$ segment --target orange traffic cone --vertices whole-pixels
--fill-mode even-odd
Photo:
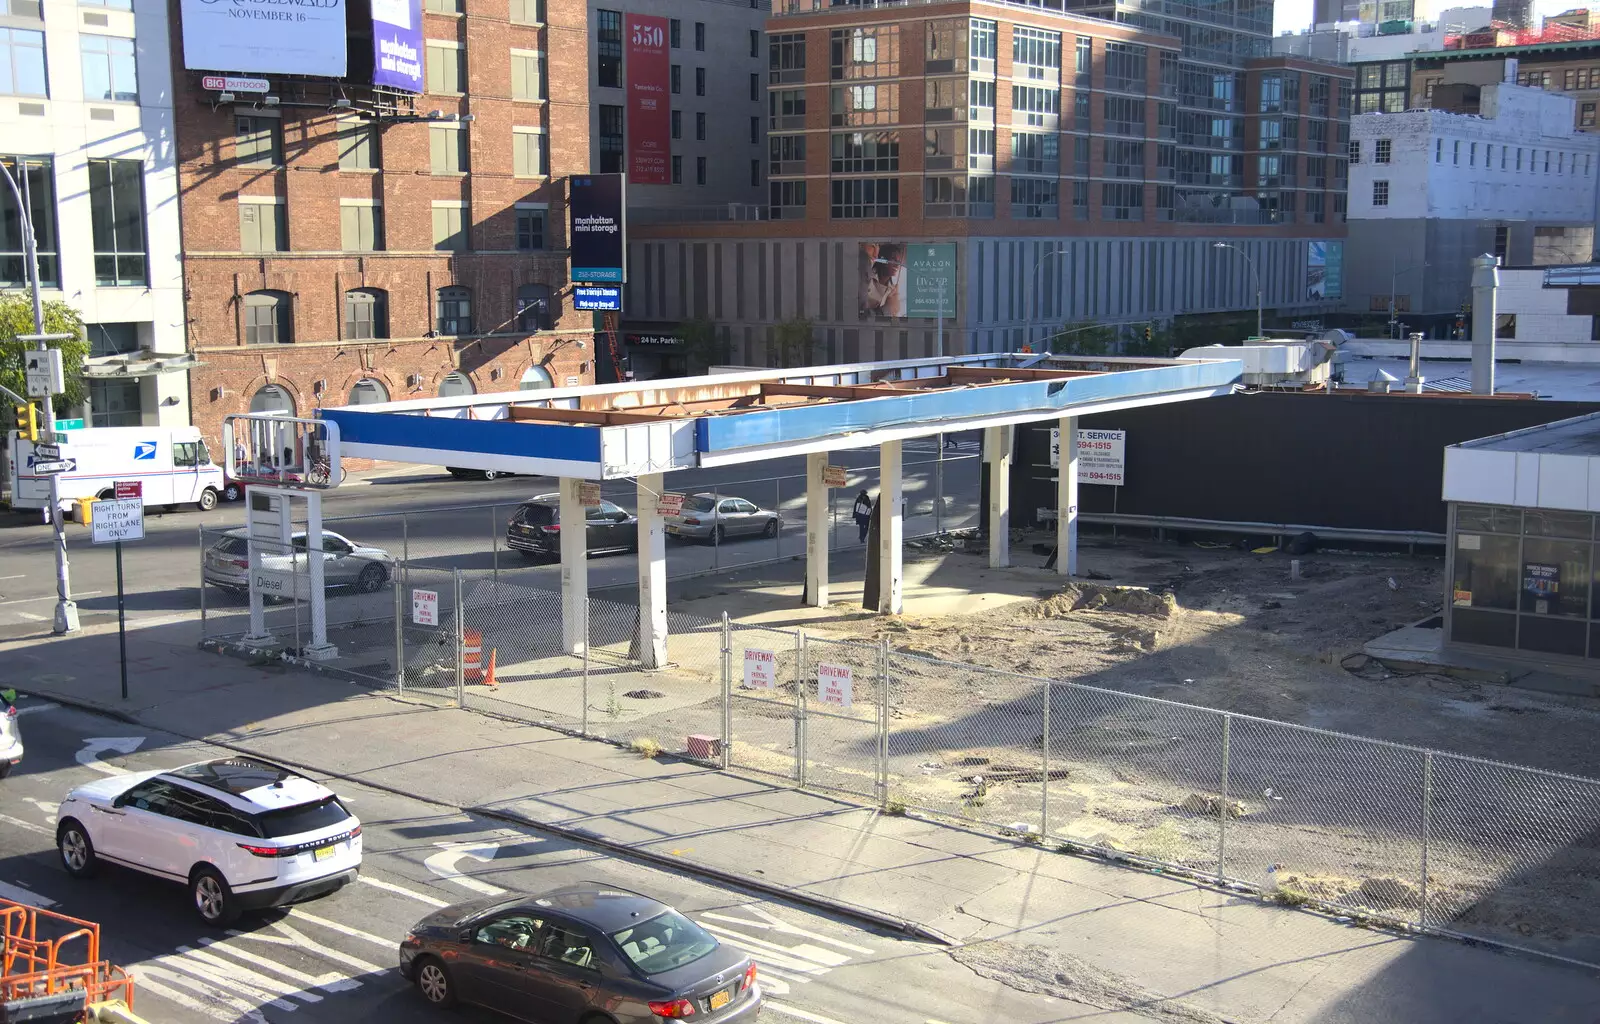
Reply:
[[[485,686],[492,688],[497,687],[496,672],[496,649],[491,649],[486,671],[482,680]]]

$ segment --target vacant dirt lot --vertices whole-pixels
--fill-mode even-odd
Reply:
[[[1600,775],[1600,702],[1542,694],[1497,684],[1465,682],[1439,674],[1394,674],[1358,655],[1363,644],[1393,628],[1435,615],[1441,607],[1443,562],[1438,555],[1377,555],[1326,551],[1300,556],[1302,579],[1290,579],[1290,556],[1191,545],[1087,543],[1083,551],[1083,566],[1109,578],[1043,589],[1039,599],[968,616],[840,621],[829,625],[832,633],[862,638],[887,636],[899,651],[1020,672],[1349,733],[1578,774]],[[971,702],[957,674],[944,687],[924,686],[907,695],[910,713],[946,714]],[[1152,594],[1120,594],[1118,586],[1147,587]],[[980,556],[955,553],[944,558],[977,560]]]

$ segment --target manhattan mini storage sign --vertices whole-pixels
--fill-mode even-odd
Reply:
[[[625,177],[619,173],[572,177],[570,187],[570,226],[571,278],[576,283],[624,283],[625,223]]]

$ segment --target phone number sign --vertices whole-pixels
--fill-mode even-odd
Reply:
[[[1122,487],[1125,481],[1125,452],[1126,430],[1078,429],[1077,434],[1076,452],[1078,460],[1078,478],[1080,482]],[[1051,428],[1050,466],[1058,469],[1060,461],[1060,428]]]

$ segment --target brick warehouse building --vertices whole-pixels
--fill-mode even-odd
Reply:
[[[423,20],[425,92],[418,95],[372,86],[372,14],[366,0],[346,4],[348,69],[342,78],[266,75],[267,94],[209,88],[200,70],[185,70],[179,4],[171,3],[175,108],[188,344],[200,364],[191,375],[192,421],[216,441],[227,413],[279,410],[304,415],[321,406],[593,382],[595,343],[592,314],[571,309],[565,236],[566,177],[590,170],[585,5],[574,0],[473,0],[427,0]],[[252,74],[249,68],[215,68],[214,74]]]

